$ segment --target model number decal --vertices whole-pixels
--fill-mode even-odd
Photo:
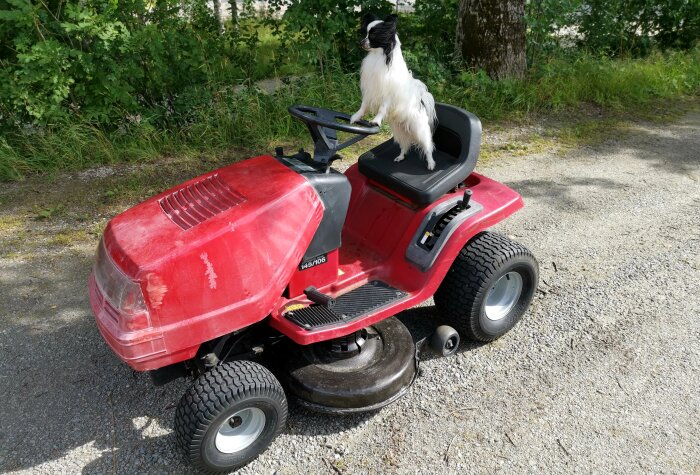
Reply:
[[[315,257],[303,262],[298,266],[300,271],[309,269],[311,268],[327,262],[327,253],[319,256]]]

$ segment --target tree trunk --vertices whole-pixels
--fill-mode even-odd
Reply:
[[[467,66],[483,70],[491,77],[498,80],[508,77],[522,78],[526,70],[525,13],[525,0],[461,0],[459,7],[456,44],[456,50]]]
[[[237,1],[235,0],[229,0],[231,18],[231,22],[234,29],[237,28],[238,24],[238,10]]]
[[[220,0],[213,0],[213,5],[214,15],[217,25],[219,32],[223,32],[223,24],[221,14],[221,5]]]

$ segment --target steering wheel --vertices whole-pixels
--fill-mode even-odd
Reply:
[[[379,132],[379,126],[364,120],[360,120],[353,124],[350,124],[351,115],[345,113],[321,108],[303,105],[293,105],[288,108],[290,114],[310,126],[316,125],[340,131],[361,135],[371,135]]]
[[[339,158],[338,151],[355,143],[368,136],[379,132],[379,126],[361,120],[354,124],[350,124],[351,116],[345,113],[321,108],[303,105],[294,105],[287,108],[291,115],[305,123],[314,141],[314,152],[313,161],[325,166],[327,171],[331,161]],[[339,143],[336,131],[348,132],[355,135],[344,142]]]

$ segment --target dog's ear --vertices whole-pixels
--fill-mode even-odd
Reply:
[[[362,16],[361,23],[362,28],[365,29],[371,22],[381,19],[375,15],[371,14],[366,14]]]
[[[398,16],[394,14],[392,14],[388,16],[383,20],[386,23],[391,23],[396,24],[398,20]]]

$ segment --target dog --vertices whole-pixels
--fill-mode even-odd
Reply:
[[[397,35],[397,15],[390,15],[383,20],[373,15],[363,15],[360,46],[368,53],[362,61],[360,86],[362,94],[362,102],[358,111],[351,116],[351,123],[358,121],[368,112],[376,114],[370,122],[379,126],[385,118],[392,129],[394,141],[400,146],[400,153],[395,159],[396,163],[403,160],[413,144],[421,151],[426,160],[428,170],[434,170],[435,164],[433,157],[434,145],[432,138],[437,121],[434,98],[424,83],[413,77],[404,60],[401,50],[401,44]]]

